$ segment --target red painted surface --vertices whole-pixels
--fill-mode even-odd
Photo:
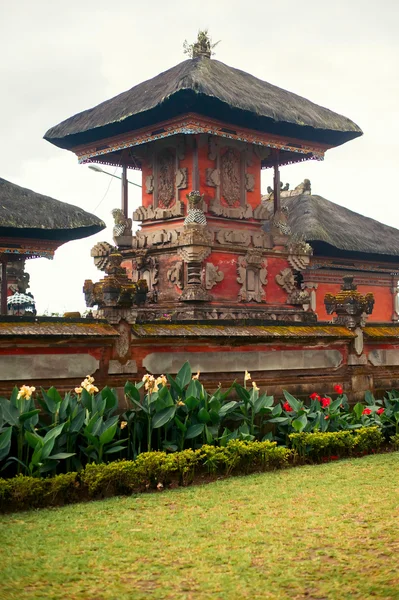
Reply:
[[[393,301],[390,287],[386,287],[374,285],[371,279],[370,285],[358,285],[358,290],[361,294],[374,293],[375,302],[373,312],[368,318],[367,322],[391,322],[393,307]],[[326,293],[336,294],[340,291],[341,285],[337,283],[333,284],[321,282],[318,285],[316,296],[316,311],[318,316],[318,320],[323,321],[331,321],[335,315],[328,315],[325,308],[324,301]]]

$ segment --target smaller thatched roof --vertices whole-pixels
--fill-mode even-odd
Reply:
[[[361,129],[351,120],[300,96],[271,84],[216,60],[202,57],[187,60],[156,76],[94,107],[72,116],[47,131],[45,139],[62,148],[68,149],[152,125],[182,114],[195,113],[235,125],[282,136],[323,143],[335,146],[362,135]]]
[[[102,220],[78,207],[53,199],[0,178],[0,236],[9,237],[18,237],[66,241],[87,237],[103,230],[106,226]]]
[[[388,260],[399,259],[399,230],[357,213],[317,195],[302,194],[295,196],[281,198],[281,205],[288,207],[288,222],[294,236],[304,239],[312,245],[315,255],[334,256],[351,256],[355,258],[365,258],[381,260],[383,256]],[[269,208],[271,216],[273,211],[273,201],[264,197],[263,204]],[[265,223],[265,229],[270,229],[270,223]]]

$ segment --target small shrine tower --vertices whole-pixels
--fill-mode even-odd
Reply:
[[[100,163],[122,167],[122,208],[115,210],[114,247],[106,243],[96,245],[92,252],[96,265],[107,273],[100,283],[85,282],[85,292],[88,306],[98,306],[100,315],[116,322],[122,318],[132,323],[226,320],[237,322],[246,320],[313,323],[317,319],[310,307],[309,294],[301,288],[300,272],[308,265],[311,246],[292,236],[285,209],[280,206],[280,166],[307,160],[323,160],[326,151],[361,135],[361,129],[351,121],[303,98],[211,58],[211,42],[205,32],[200,32],[197,42],[191,46],[189,59],[116,97],[70,118],[49,130],[44,137],[52,143],[76,153],[81,163]],[[142,170],[142,205],[129,215],[127,176],[128,169]],[[267,232],[262,225],[271,215],[262,203],[260,184],[261,169],[274,170],[273,212]],[[141,223],[141,229],[132,236],[131,218]]]

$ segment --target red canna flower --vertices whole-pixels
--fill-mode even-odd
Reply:
[[[289,403],[287,402],[286,401],[283,405],[283,409],[287,412],[292,412],[293,410]]]
[[[372,411],[371,410],[370,408],[365,408],[362,413],[364,415],[370,415]]]
[[[329,398],[323,397],[321,400],[321,404],[323,408],[327,408],[331,403],[331,399]]]
[[[334,386],[334,391],[338,394],[340,395],[343,394],[343,387],[341,385],[337,384],[335,385]]]
[[[321,398],[320,395],[315,392],[314,392],[309,396],[311,400],[315,400],[320,401]]]
[[[382,406],[381,408],[380,408],[375,412],[379,415],[383,414],[385,410]]]
[[[331,416],[327,415],[324,417],[324,420],[328,420],[330,417]]]

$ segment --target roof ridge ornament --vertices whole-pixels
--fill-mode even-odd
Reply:
[[[190,44],[185,40],[183,44],[184,53],[188,55],[192,59],[204,57],[210,59],[214,54],[213,49],[220,43],[220,39],[218,42],[212,43],[212,40],[208,33],[207,29],[199,30],[197,35],[197,39],[194,43]]]

